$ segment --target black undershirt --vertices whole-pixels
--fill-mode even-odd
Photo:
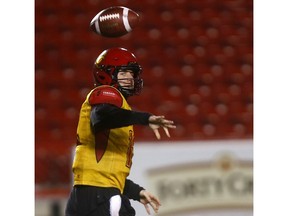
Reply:
[[[131,199],[135,200],[140,201],[140,194],[141,190],[145,190],[145,189],[132,181],[128,179],[126,179],[123,194],[129,198],[130,199]]]
[[[148,119],[152,115],[149,113],[136,111],[126,110],[110,104],[99,104],[94,106],[93,105],[90,117],[92,127],[94,128],[94,132],[96,133],[104,130],[122,127],[132,125],[148,125],[149,123]]]

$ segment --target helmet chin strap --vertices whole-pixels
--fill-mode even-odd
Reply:
[[[131,88],[126,88],[128,87],[122,86],[120,85],[118,81],[117,84],[117,89],[122,93],[125,98],[126,98],[135,94],[135,87]]]
[[[120,86],[119,90],[123,95],[126,99],[127,98],[134,95],[134,93],[127,89],[125,89],[121,87]]]

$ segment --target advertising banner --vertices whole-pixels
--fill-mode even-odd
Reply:
[[[198,216],[203,215],[208,216],[235,216],[253,216],[253,149],[251,140],[237,141],[230,141],[190,142],[152,144],[142,143],[135,146],[135,150],[134,161],[131,174],[129,178],[138,183],[157,196],[160,200],[162,205],[157,215],[162,216]],[[136,202],[133,205],[140,216],[147,215],[144,206]]]

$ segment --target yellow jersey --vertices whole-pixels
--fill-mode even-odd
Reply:
[[[91,109],[94,104],[107,103],[112,104],[127,110],[131,110],[131,109],[125,98],[116,88],[109,86],[99,86],[90,91],[81,107],[77,131],[77,144],[72,168],[74,179],[74,185],[88,185],[102,187],[111,187],[118,188],[122,194],[125,184],[126,177],[129,175],[132,163],[134,140],[134,136],[133,125],[112,129],[102,131],[94,134],[90,119]]]

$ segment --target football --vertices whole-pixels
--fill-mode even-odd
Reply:
[[[96,33],[102,36],[107,37],[120,37],[130,32],[136,27],[139,22],[139,14],[138,14],[134,11],[126,7],[120,6],[113,6],[115,7],[110,7],[103,10],[96,14],[96,16],[91,20],[90,25],[91,30]]]

